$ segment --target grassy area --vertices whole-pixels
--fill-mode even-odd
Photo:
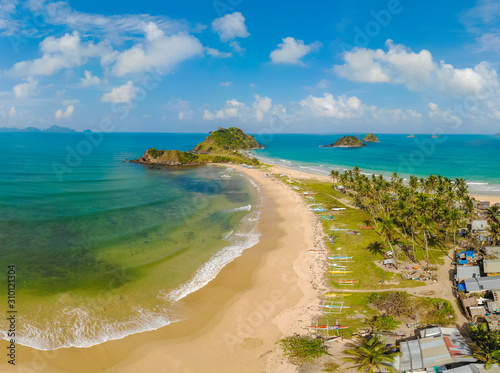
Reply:
[[[333,244],[325,236],[325,244],[328,249],[329,256],[336,255],[344,255],[354,257],[343,263],[336,261],[340,265],[345,266],[345,270],[353,272],[346,275],[326,274],[332,292],[339,294],[343,292],[351,295],[343,297],[325,297],[325,301],[330,301],[337,305],[348,306],[339,313],[337,308],[329,312],[325,312],[323,317],[318,320],[319,324],[350,326],[338,332],[347,339],[360,330],[367,329],[366,321],[372,317],[380,314],[380,310],[376,310],[370,302],[371,289],[407,288],[425,286],[424,282],[403,279],[399,274],[385,270],[375,263],[381,263],[384,258],[380,253],[374,253],[367,249],[373,242],[380,242],[384,252],[390,250],[389,246],[374,229],[358,229],[362,226],[375,226],[374,221],[369,214],[356,208],[349,207],[351,198],[332,188],[332,183],[308,179],[296,180],[285,176],[274,175],[293,187],[299,193],[306,192],[317,192],[315,196],[303,196],[312,207],[324,207],[328,211],[316,213],[326,234],[333,236]],[[418,311],[413,319],[402,317],[397,318],[400,322],[407,323],[450,325],[454,319],[449,317],[454,314],[453,308],[447,300],[423,297],[409,296]],[[432,264],[441,264],[446,253],[445,249],[431,246],[428,253]],[[399,253],[398,259],[400,266],[407,265],[416,265],[409,261],[405,253]],[[418,260],[423,261],[425,257],[425,251],[420,247],[416,247],[416,256]],[[358,231],[362,235],[354,235],[348,234],[343,231],[332,231],[331,229],[346,229]],[[342,285],[335,281],[342,279],[358,281],[354,284]],[[402,242],[406,242],[406,238],[402,234],[398,239]],[[367,292],[348,292],[352,289],[360,291],[366,288]],[[338,335],[336,330],[331,330],[328,335]],[[331,211],[332,208],[346,208],[341,211]]]

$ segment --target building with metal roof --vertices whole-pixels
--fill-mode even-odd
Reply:
[[[483,262],[483,269],[484,273],[488,276],[495,276],[500,274],[500,260],[496,259],[484,259]]]
[[[480,292],[485,290],[489,290],[500,289],[500,276],[492,276],[490,277],[483,277],[468,279],[464,281],[464,284],[467,292]]]
[[[456,280],[460,282],[460,281],[473,278],[480,277],[480,270],[479,266],[457,266],[456,279]]]
[[[460,367],[444,370],[443,370],[439,372],[458,373],[500,373],[500,368],[498,365],[494,364],[492,366],[489,370],[484,369],[484,364],[469,364]]]
[[[421,330],[419,339],[400,342],[400,347],[401,355],[399,359],[397,368],[402,372],[434,372],[435,368],[451,365],[477,361],[473,358],[469,357],[472,353],[467,343],[456,328],[448,328],[434,327]]]

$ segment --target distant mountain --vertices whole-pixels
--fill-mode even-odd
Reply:
[[[500,136],[500,133],[496,133],[498,134],[495,134],[495,136]]]
[[[41,130],[37,128],[33,127],[28,127],[23,129],[15,128],[4,127],[0,127],[0,132],[37,132],[58,133],[75,133],[76,131],[72,129],[55,125],[52,126],[44,130]]]
[[[75,133],[76,131],[72,129],[65,127],[61,127],[56,125],[52,125],[52,126],[44,130],[43,131],[43,132],[56,133]]]

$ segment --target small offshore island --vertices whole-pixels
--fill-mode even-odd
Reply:
[[[365,136],[362,140],[355,136],[345,136],[339,139],[334,143],[327,145],[320,145],[320,147],[333,147],[354,148],[365,147],[369,142],[373,143],[376,142],[380,142],[376,136],[372,133]]]
[[[161,165],[170,166],[187,166],[202,165],[210,163],[228,163],[256,165],[260,164],[257,159],[243,155],[240,150],[262,149],[264,146],[258,143],[255,139],[253,135],[247,135],[240,129],[236,127],[232,127],[225,129],[219,127],[217,131],[213,132],[201,143],[196,146],[193,151],[186,152],[177,150],[161,150],[153,148],[147,149],[143,156],[130,162],[135,163]]]

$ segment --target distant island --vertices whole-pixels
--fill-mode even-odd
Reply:
[[[52,125],[52,126],[46,129],[42,130],[39,129],[34,127],[28,127],[23,129],[13,128],[4,127],[0,127],[0,132],[35,132],[56,133],[76,133],[76,131],[72,129],[65,127],[61,127],[56,125]]]
[[[239,151],[244,150],[260,149],[264,147],[256,141],[253,135],[247,135],[240,129],[236,127],[232,127],[227,129],[220,128],[216,131],[210,133],[208,137],[201,143],[196,146],[193,151],[186,152],[177,150],[162,150],[153,148],[147,149],[143,156],[135,160],[131,160],[132,163],[150,164],[172,166],[180,166],[201,165],[211,163],[233,163],[255,165],[261,164],[256,158],[248,156]]]
[[[336,141],[335,143],[327,145],[322,145],[319,147],[336,147],[355,148],[362,147],[366,146],[366,144],[358,138],[354,136],[344,136]]]
[[[415,136],[416,135],[412,134],[408,136],[406,137],[408,138],[414,138]]]
[[[365,142],[380,142],[376,136],[372,133],[368,134],[367,134],[362,141]]]

